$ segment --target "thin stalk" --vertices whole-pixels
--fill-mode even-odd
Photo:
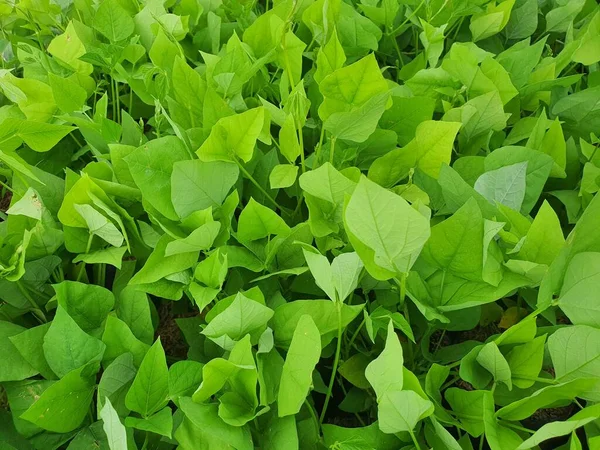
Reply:
[[[335,148],[336,138],[334,137],[331,138],[330,151],[330,164],[332,164],[333,166],[334,158]]]
[[[364,317],[362,321],[359,325],[355,331],[352,335],[349,341],[348,345],[348,349],[350,349],[362,328],[365,325],[366,321],[366,317]]]
[[[17,280],[16,283],[17,287],[30,304],[32,307],[32,311],[35,316],[44,323],[48,322],[45,315],[42,311],[39,306],[32,297],[24,285],[23,285],[21,280]]]
[[[79,149],[83,148],[84,146],[80,141],[73,133],[69,133],[69,134],[76,144],[78,145]]]
[[[9,191],[14,194],[15,192],[11,187],[4,183],[5,182],[0,181],[0,186],[1,186]]]
[[[317,416],[316,412],[313,406],[309,403],[307,399],[306,400],[305,398],[304,403],[307,407],[316,427],[318,434],[320,434],[320,429],[321,429],[319,420]]]
[[[117,117],[117,113],[115,95],[115,88],[112,78],[110,84],[110,85],[112,101],[112,120],[116,122],[118,121]]]
[[[387,34],[392,35],[396,33],[407,23],[417,14],[421,7],[425,4],[425,0],[422,0],[420,4],[417,7],[400,25],[390,32]]]
[[[338,301],[336,304],[337,316],[337,322],[338,328],[336,349],[334,359],[331,376],[329,383],[327,392],[322,411],[320,417],[320,424],[322,424],[324,420],[326,413],[329,401],[330,400],[339,362],[341,350],[342,334],[342,302]]]
[[[99,270],[98,285],[105,287],[106,271],[106,264],[102,263],[100,264],[99,265]]]
[[[507,427],[512,428],[516,430],[522,431],[530,434],[534,434],[536,432],[532,430],[526,428],[507,421],[501,421],[502,425]]]
[[[421,448],[415,435],[413,431],[414,430],[409,430],[409,433],[416,449],[417,450],[421,450]]]
[[[525,379],[526,380],[538,382],[544,384],[557,384],[557,380],[555,379],[546,378],[538,377],[528,377],[523,375],[519,375],[519,378]]]
[[[397,42],[396,36],[390,36],[398,57],[397,74],[397,82],[399,79],[400,68],[404,66],[403,61],[402,55]]]
[[[322,148],[325,131],[324,125],[322,123],[322,126],[318,145],[316,149],[316,153],[315,158],[313,165],[313,169],[318,168],[318,164],[320,160],[321,150]]]
[[[133,90],[130,85],[129,88],[129,102],[128,111],[129,115],[133,118]],[[133,70],[135,71],[135,63],[133,66]]]
[[[442,333],[435,347],[433,352],[434,354],[438,351],[440,347],[444,337],[446,333],[446,329],[445,329],[441,331],[443,332]]]
[[[299,143],[301,150],[300,156],[301,158],[301,170],[304,174],[306,170],[305,165],[305,152],[303,140],[302,126],[298,120],[296,120],[296,125],[299,142]]]
[[[144,442],[142,448],[142,450],[146,450],[148,446],[149,440],[149,433],[146,431]]]
[[[271,203],[283,212],[287,214],[287,211],[280,205],[276,201],[254,178],[246,169],[240,161],[236,157],[234,159],[241,171],[260,191]]]
[[[119,87],[118,82],[117,80],[113,78],[113,82],[115,86],[115,99],[117,106],[117,123],[121,123],[121,108],[120,104]]]
[[[86,263],[82,261],[82,264],[76,280],[76,281],[80,281],[82,276],[85,271]],[[93,238],[94,234],[90,234],[87,242],[86,251],[85,253],[88,254],[90,251]]]
[[[440,392],[443,391],[454,384],[454,383],[460,379],[460,378],[461,377],[458,376],[454,377],[440,388]]]

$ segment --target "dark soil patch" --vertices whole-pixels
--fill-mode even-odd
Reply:
[[[577,407],[573,404],[562,407],[541,409],[537,411],[530,417],[522,421],[523,425],[527,428],[534,430],[541,428],[545,424],[556,421],[564,421],[577,412]]]
[[[10,205],[12,198],[13,193],[7,190],[6,191],[4,195],[0,201],[0,211],[5,212],[6,212]]]
[[[159,325],[154,337],[160,336],[163,347],[166,355],[176,359],[185,359],[187,355],[188,346],[182,333],[175,319],[179,318],[196,316],[197,312],[192,311],[184,313],[177,313],[173,311],[174,307],[174,302],[170,301],[165,301],[157,307],[159,318]]]
[[[484,342],[490,337],[494,335],[502,332],[496,323],[491,323],[485,326],[477,326],[473,329],[464,331],[456,332],[451,332],[447,333],[451,336],[452,343],[459,343],[470,340],[476,340],[474,341]]]
[[[447,333],[445,333],[441,330],[436,330],[431,336],[429,342],[429,352],[434,353],[439,349],[451,345],[452,341],[450,337]]]
[[[9,406],[7,394],[5,390],[1,385],[0,388],[0,410],[7,410],[7,412],[10,408]]]

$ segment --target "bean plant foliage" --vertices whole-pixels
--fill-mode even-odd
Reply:
[[[1,0],[0,5],[0,210],[0,441],[2,449],[180,449],[499,450],[600,448],[600,197],[600,6],[593,0]]]

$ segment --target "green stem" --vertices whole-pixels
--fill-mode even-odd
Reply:
[[[1,186],[9,191],[14,194],[15,192],[11,187],[4,183],[5,182],[0,181],[0,186]]]
[[[245,168],[241,162],[236,158],[234,159],[241,171],[259,190],[273,205],[279,209],[284,213],[287,214],[287,211],[280,205],[276,201],[254,178]]]
[[[331,138],[330,151],[330,164],[334,165],[334,158],[335,148],[336,138],[334,137]]]
[[[32,311],[35,316],[45,324],[47,320],[44,314],[41,310],[39,306],[31,296],[27,289],[23,285],[21,280],[17,280],[16,283],[17,287],[30,304],[32,307]]]
[[[297,119],[296,121],[296,125],[301,153],[300,155],[301,159],[301,170],[304,174],[306,170],[305,165],[305,153],[303,140],[303,136],[302,127],[299,121]]]
[[[507,427],[512,428],[516,430],[522,431],[530,434],[534,434],[535,433],[534,431],[518,425],[516,425],[512,423],[507,421],[501,420],[502,425]]]
[[[421,448],[415,435],[413,431],[414,430],[409,430],[409,433],[416,449],[417,450],[421,450]]]
[[[115,92],[114,79],[111,79],[110,86],[111,90],[112,104],[112,119],[115,123],[116,122],[118,121],[117,117],[117,113],[115,96]]]
[[[320,160],[320,158],[323,142],[325,131],[324,124],[322,124],[322,126],[318,145],[316,151],[315,159],[312,168],[314,169],[318,168],[318,164]]]
[[[102,263],[100,264],[99,265],[99,274],[98,285],[105,287],[106,269],[106,264]]]
[[[83,261],[80,267],[80,271],[78,274],[76,281],[80,281],[82,276],[85,271],[86,263],[84,262]],[[88,254],[90,251],[93,238],[94,234],[90,234],[87,242],[86,251],[85,253]]]
[[[69,136],[71,136],[71,137],[78,146],[78,150],[84,147],[84,146],[76,136],[72,133],[70,133]]]
[[[144,442],[141,450],[146,450],[148,446],[149,440],[149,435],[147,431],[146,432]]]
[[[362,328],[366,322],[366,317],[364,317],[362,321],[359,325],[355,331],[352,335],[349,341],[348,346],[348,351],[349,351],[358,335]]]
[[[329,401],[330,400],[339,362],[341,350],[342,332],[342,302],[336,302],[338,332],[337,335],[337,342],[332,371],[324,404],[321,412],[320,419],[320,424],[322,424],[324,420],[326,413]]]
[[[316,412],[313,406],[309,403],[307,399],[305,399],[304,402],[314,422],[318,434],[320,435],[320,423],[317,416]]]
[[[445,390],[446,389],[451,386],[459,380],[460,378],[461,377],[458,376],[454,377],[440,388],[440,392]]]
[[[117,80],[113,78],[113,80],[115,87],[115,98],[117,106],[117,123],[121,123],[121,109],[120,102],[119,87],[118,82]]]
[[[393,35],[398,32],[401,28],[413,18],[424,4],[425,4],[425,0],[422,0],[421,2],[413,12],[397,27],[389,33],[387,34],[392,35]]]

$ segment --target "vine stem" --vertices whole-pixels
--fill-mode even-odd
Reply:
[[[322,424],[326,413],[329,401],[330,400],[339,362],[341,350],[342,332],[342,304],[341,300],[336,302],[337,310],[337,323],[338,327],[336,351],[335,353],[331,376],[329,383],[327,392],[325,400],[322,411],[320,416],[319,423]]]
[[[283,212],[287,215],[287,211],[280,205],[277,202],[254,178],[246,169],[240,161],[235,157],[234,159],[241,171],[260,191],[272,204]]]
[[[334,158],[335,148],[336,138],[332,136],[331,140],[330,149],[330,164],[334,165]]]
[[[362,317],[364,318],[355,331],[352,335],[349,341],[348,346],[348,351],[349,351],[362,328],[365,325],[366,321],[366,317]]]
[[[94,234],[90,234],[87,242],[86,251],[85,253],[88,254],[90,251],[93,238]],[[85,262],[82,262],[82,264],[76,280],[77,281],[79,282],[85,270],[86,264]]]
[[[39,306],[34,300],[26,288],[22,283],[21,280],[16,280],[16,284],[18,288],[23,295],[31,305],[33,310],[32,311],[35,316],[44,323],[48,322],[44,314],[41,310]]]
[[[321,429],[319,420],[317,416],[316,412],[313,406],[309,403],[307,399],[305,399],[304,402],[307,408],[308,409],[312,419],[314,422],[317,429],[317,431],[320,435],[320,429]]]
[[[415,435],[413,431],[414,430],[409,430],[409,433],[416,449],[417,450],[421,450],[421,448]]]
[[[314,161],[312,169],[318,168],[318,164],[319,164],[322,147],[324,138],[325,131],[324,124],[322,124],[320,136],[318,145],[316,149],[315,161]]]

